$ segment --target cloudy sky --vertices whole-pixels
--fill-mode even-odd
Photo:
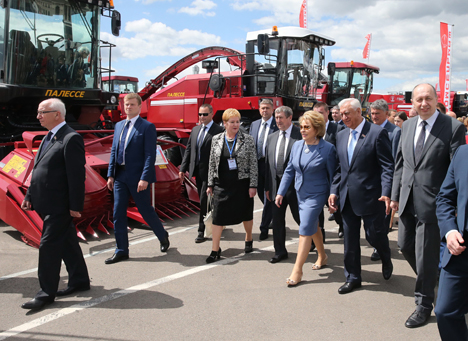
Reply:
[[[381,92],[411,90],[414,85],[422,82],[437,83],[441,54],[440,35],[440,21],[454,25],[452,84],[452,90],[465,90],[468,73],[468,0],[308,0],[308,28],[335,39],[336,45],[326,50],[326,61],[362,61],[362,51],[366,42],[365,35],[372,33],[372,43],[369,63],[380,68],[380,74],[375,76],[374,92]],[[278,26],[299,26],[299,11],[302,0],[114,0],[115,9],[122,14],[122,28],[120,37],[113,37],[110,33],[110,22],[104,19],[102,39],[118,44],[113,53],[113,66],[119,75],[136,76],[140,81],[140,86],[186,55],[204,47],[216,45],[228,47],[245,52],[245,41],[247,32]]]

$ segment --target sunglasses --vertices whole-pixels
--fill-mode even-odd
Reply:
[[[200,113],[197,115],[201,116],[205,116],[205,117],[209,115],[209,113]]]
[[[311,127],[312,126],[306,125],[300,125],[300,129],[303,130],[309,130]]]

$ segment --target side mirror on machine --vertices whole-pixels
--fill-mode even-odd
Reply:
[[[269,39],[268,34],[259,34],[257,38],[258,53],[264,55],[270,54],[269,53]]]
[[[333,77],[333,76],[335,72],[336,67],[335,63],[331,62],[328,65],[328,75],[330,78]]]
[[[113,35],[115,36],[119,36],[120,28],[121,30],[121,14],[117,11],[114,10],[112,13],[111,26],[111,30]]]

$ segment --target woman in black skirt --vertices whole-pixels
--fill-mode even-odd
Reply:
[[[224,225],[234,225],[243,222],[246,233],[245,242],[245,253],[253,252],[252,237],[254,198],[256,194],[257,180],[257,161],[254,140],[250,135],[242,133],[239,129],[241,114],[235,109],[226,109],[222,117],[226,131],[212,137],[212,144],[209,165],[207,195],[213,195],[212,204],[213,223],[212,230],[212,251],[206,262],[211,263],[219,259],[221,254],[220,241]]]

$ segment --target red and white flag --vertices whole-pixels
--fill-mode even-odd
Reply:
[[[363,53],[363,59],[368,59],[370,55],[370,46],[372,35],[373,34],[369,34],[366,36],[367,42],[364,48]]]
[[[305,28],[307,28],[307,0],[303,0],[300,11],[299,20],[300,27]]]
[[[468,91],[468,79],[466,79],[466,91]]]
[[[440,96],[441,100],[448,110],[451,110],[450,105],[451,76],[451,68],[452,46],[452,25],[440,22],[440,35],[442,51],[442,57],[439,72]]]
[[[438,83],[436,83],[435,86],[435,90],[438,91]]]

